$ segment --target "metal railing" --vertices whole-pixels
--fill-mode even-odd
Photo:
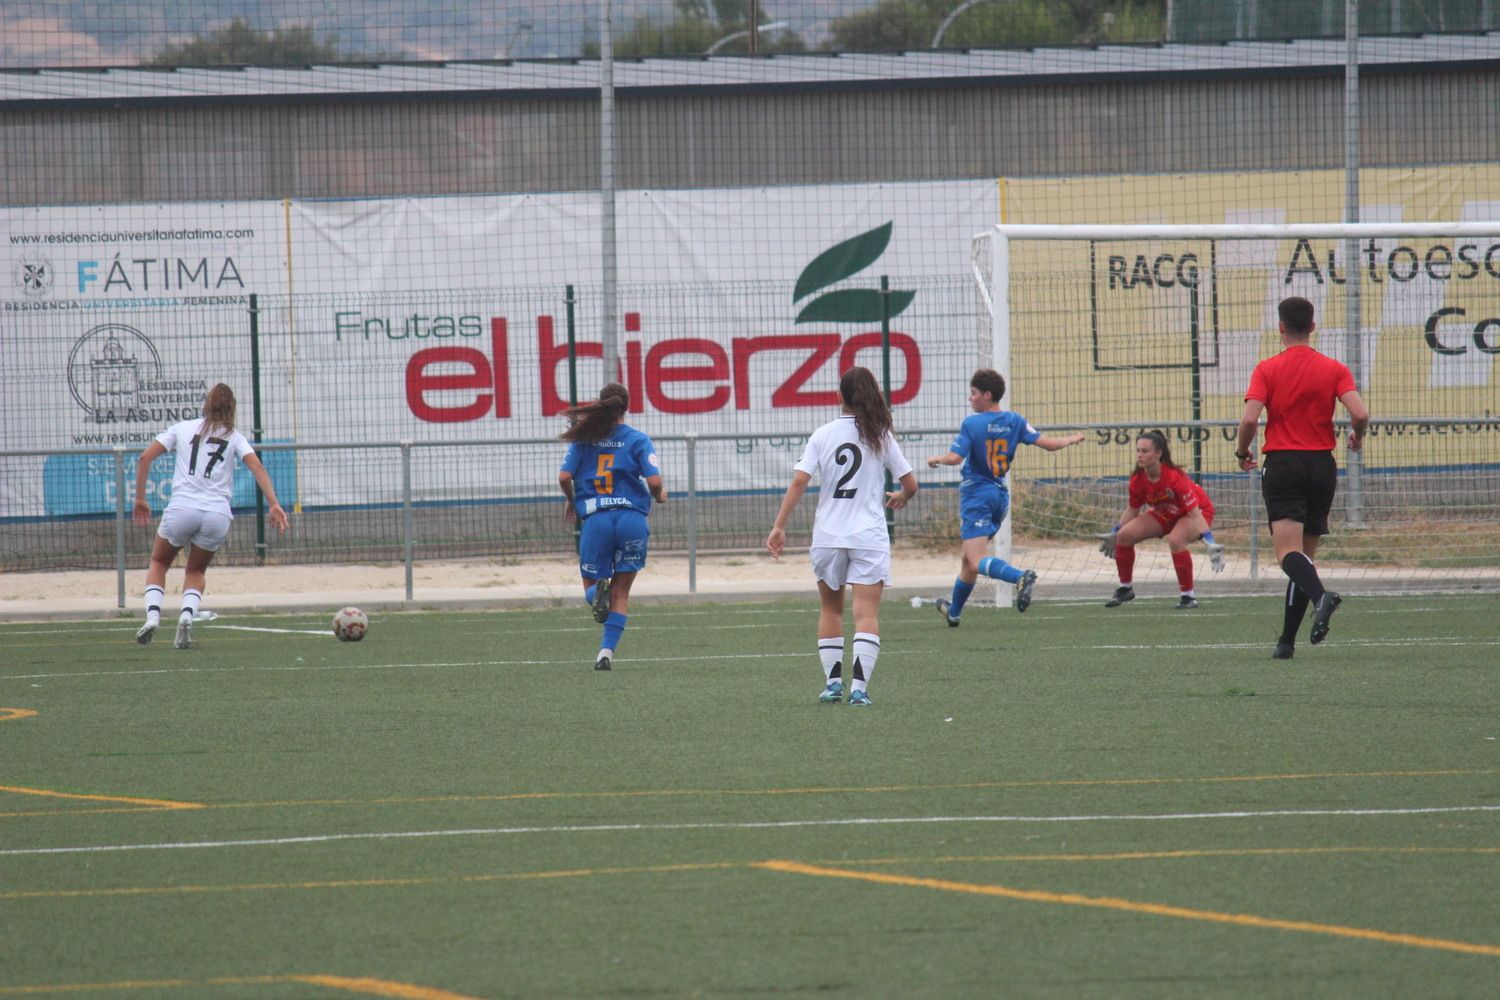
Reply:
[[[686,483],[674,477],[672,492],[686,498],[672,507],[685,507],[683,533],[659,535],[658,550],[686,553],[689,593],[697,593],[704,499],[712,500],[716,512],[724,510],[725,496],[750,496],[750,512],[770,523],[771,493],[779,497],[780,488],[748,491],[705,491],[700,474],[700,447],[729,441],[745,451],[761,443],[775,445],[777,462],[799,451],[806,434],[693,434],[652,437],[656,445],[681,445]],[[474,439],[442,442],[387,441],[332,444],[262,443],[256,447],[263,452],[358,451],[397,453],[400,465],[399,501],[379,506],[399,508],[399,547],[404,570],[406,600],[414,599],[414,566],[417,556],[414,514],[424,506],[415,500],[412,454],[430,449],[498,447],[535,449],[553,459],[560,445],[556,438]],[[119,607],[126,607],[128,561],[127,524],[131,514],[130,470],[139,452],[123,445],[110,448],[0,451],[0,459],[65,456],[111,456],[114,510],[86,516],[91,521],[114,521],[114,559]],[[1251,580],[1260,577],[1261,522],[1258,473],[1217,500],[1221,520],[1248,527],[1245,553]],[[1440,430],[1460,422],[1468,433],[1500,433],[1500,416],[1466,419],[1396,418],[1373,422],[1367,440]],[[1180,421],[1154,425],[1181,440],[1232,442],[1237,421]],[[1116,453],[1111,455],[1109,473],[1047,479],[1028,477],[1022,483],[1052,485],[1068,478],[1114,503],[1125,477]],[[1085,432],[1094,435],[1095,445],[1112,446],[1127,442],[1148,426],[1133,422],[1048,426],[1047,433]],[[1469,506],[1500,505],[1500,465],[1479,476],[1463,470],[1453,476],[1475,495],[1461,501]],[[932,482],[918,455],[907,454],[927,489],[917,498],[928,506],[925,512],[936,515],[935,503],[949,504],[955,481]],[[937,450],[946,450],[953,427],[900,430],[897,437],[907,446],[931,441]],[[265,532],[264,499],[256,489],[255,562],[265,563],[272,548]],[[561,498],[555,493],[521,496],[520,501],[551,507]],[[1222,485],[1240,474],[1218,461],[1217,471],[1206,472]],[[1069,538],[1084,540],[1099,526],[1081,520]],[[997,540],[998,552],[1008,555],[1010,517]],[[11,519],[33,523],[76,522],[77,517]],[[810,523],[812,504],[805,503],[797,516]],[[790,460],[776,466],[777,476],[790,471]],[[486,554],[482,541],[470,545],[475,555]],[[948,500],[933,501],[933,490],[950,495]],[[1413,477],[1430,478],[1426,470],[1414,469]],[[479,532],[467,537],[465,543],[485,536]],[[1362,527],[1346,518],[1346,528]]]

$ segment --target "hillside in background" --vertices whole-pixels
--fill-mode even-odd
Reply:
[[[582,54],[587,43],[598,40],[598,0],[506,0],[488,4],[454,0],[367,0],[357,5],[308,0],[246,0],[164,4],[147,0],[113,0],[108,5],[86,0],[22,0],[6,4],[0,14],[0,68],[25,68],[45,66],[124,66],[148,61],[166,48],[224,29],[237,18],[262,31],[310,25],[317,40],[331,40],[342,58],[400,55],[413,60],[574,57]],[[814,44],[827,37],[831,19],[870,8],[875,0],[833,0],[821,3],[785,3],[792,13],[780,14],[776,4],[762,0],[761,8]],[[673,0],[613,0],[613,21],[617,35],[623,35],[640,19],[669,24],[679,13]]]

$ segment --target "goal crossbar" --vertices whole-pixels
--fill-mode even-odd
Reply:
[[[1500,236],[1500,220],[1477,222],[1424,222],[1281,224],[1144,224],[1100,225],[1076,224],[996,224],[992,232],[1004,240],[1022,239],[1039,240],[1125,240],[1173,238],[1192,239],[1335,239],[1393,237]]]

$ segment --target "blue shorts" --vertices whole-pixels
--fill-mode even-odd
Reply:
[[[960,516],[961,538],[965,540],[973,538],[991,538],[997,533],[1006,515],[1009,505],[1008,491],[996,485],[981,485],[960,490]]]
[[[629,507],[598,512],[584,519],[581,528],[579,559],[581,577],[600,579],[624,572],[638,572],[644,567],[648,553],[649,527],[646,515]]]

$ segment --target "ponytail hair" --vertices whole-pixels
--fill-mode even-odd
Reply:
[[[221,430],[226,435],[234,431],[236,418],[237,404],[233,391],[227,384],[220,382],[212,387],[205,398],[203,409],[203,421],[198,432],[206,437],[212,430]]]
[[[844,409],[854,417],[860,439],[877,454],[883,451],[885,435],[893,430],[893,417],[882,392],[872,373],[865,367],[852,367],[842,375],[840,382],[840,395]]]
[[[603,440],[629,410],[629,391],[623,384],[611,382],[603,386],[597,400],[580,404],[565,411],[570,425],[561,435],[564,441],[591,444]]]
[[[1151,430],[1138,435],[1137,440],[1149,440],[1161,454],[1161,465],[1170,468],[1178,468],[1172,458],[1168,439],[1163,432],[1156,430]]]

